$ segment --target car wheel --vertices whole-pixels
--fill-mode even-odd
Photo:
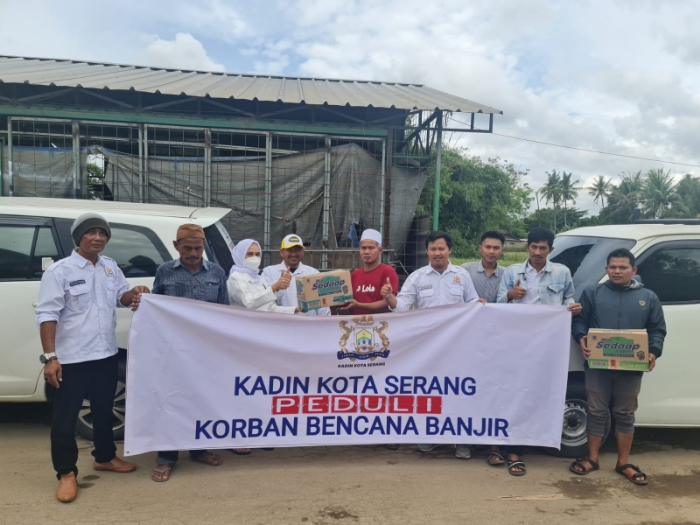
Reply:
[[[572,382],[567,387],[565,407],[563,418],[561,448],[560,450],[549,448],[545,450],[551,454],[556,456],[576,458],[586,456],[588,452],[587,439],[587,406],[585,390],[583,384]]]
[[[115,441],[120,441],[124,439],[126,399],[126,360],[120,359],[119,363],[117,387],[115,393],[113,405],[113,431]],[[89,400],[84,400],[79,415],[76,427],[76,431],[80,436],[92,441],[94,437],[93,428],[93,419]]]

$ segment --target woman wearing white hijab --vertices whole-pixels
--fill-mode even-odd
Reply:
[[[258,242],[251,239],[244,239],[235,246],[233,252],[234,265],[231,269],[227,285],[230,304],[263,311],[292,314],[298,313],[301,309],[291,306],[280,306],[276,304],[275,292],[288,287],[291,281],[291,275],[283,275],[276,283],[268,287],[264,280],[259,276],[259,268],[261,261],[261,250]]]

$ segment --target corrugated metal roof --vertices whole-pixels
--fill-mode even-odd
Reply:
[[[502,114],[502,111],[418,84],[371,81],[272,76],[171,69],[95,62],[6,56],[0,55],[0,82],[66,87],[80,87],[88,89],[126,90],[174,95],[269,102],[316,105],[386,108],[409,110],[440,110],[470,113]]]

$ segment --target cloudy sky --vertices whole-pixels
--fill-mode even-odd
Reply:
[[[700,165],[700,2],[696,0],[443,0],[341,0],[258,1],[190,0],[53,1],[25,0],[18,2],[0,1],[0,54],[76,59],[208,70],[415,82],[501,109],[505,113],[494,120],[496,133],[576,147]],[[541,187],[548,169],[571,171],[584,187],[598,174],[616,179],[619,173],[663,167],[675,174],[700,173],[700,168],[579,152],[492,135],[479,134],[451,137],[478,155],[505,159],[530,172],[529,181],[533,187]],[[584,191],[577,204],[583,208],[597,209]]]

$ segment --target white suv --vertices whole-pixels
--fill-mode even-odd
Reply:
[[[644,375],[635,425],[643,427],[700,427],[700,355],[696,322],[700,324],[700,220],[650,220],[628,225],[615,225],[581,228],[562,233],[556,238],[550,260],[565,265],[571,269],[577,300],[585,288],[607,280],[605,270],[607,255],[615,248],[629,248],[637,259],[638,275],[644,286],[656,293],[662,302],[668,332],[662,354],[653,372]],[[583,359],[578,344],[572,342],[566,408],[564,416],[561,455],[579,457],[587,454],[585,391],[583,377]]]
[[[114,259],[122,270],[131,286],[144,285],[151,287],[157,266],[178,256],[172,244],[178,226],[186,222],[197,223],[203,227],[207,236],[206,257],[222,265],[227,274],[232,264],[231,250],[233,243],[220,221],[231,210],[222,208],[203,208],[81,200],[0,197],[0,332],[2,339],[0,346],[0,402],[40,402],[52,399],[53,390],[43,382],[43,366],[38,359],[42,349],[35,321],[35,310],[40,282],[44,270],[52,263],[70,254],[74,247],[70,229],[74,219],[86,212],[101,213],[110,223],[112,236],[103,254]],[[123,435],[125,400],[126,352],[131,315],[130,309],[118,309],[117,341],[120,353],[120,381],[115,395],[114,412],[115,437],[120,440]],[[86,399],[76,430],[87,439],[92,439],[92,424],[89,403]]]

